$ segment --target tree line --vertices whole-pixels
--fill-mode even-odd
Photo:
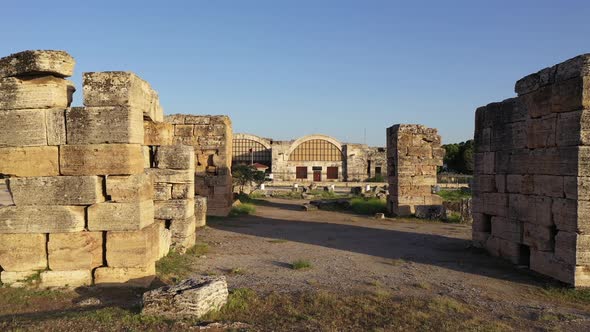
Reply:
[[[444,165],[443,169],[449,172],[452,172],[466,174],[473,174],[474,163],[473,156],[473,140],[467,140],[467,141],[458,143],[448,144],[442,145],[446,152],[444,159],[443,158]]]

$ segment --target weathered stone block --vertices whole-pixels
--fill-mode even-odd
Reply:
[[[155,183],[154,186],[154,195],[153,200],[158,201],[163,201],[172,199],[172,184],[164,183]]]
[[[141,145],[131,144],[97,144],[95,145],[65,145],[60,148],[60,163],[62,175],[127,175],[143,173],[144,167],[143,155]]]
[[[108,267],[144,267],[151,264],[158,258],[160,251],[159,245],[160,233],[160,223],[153,223],[139,231],[113,231],[107,232],[106,243],[106,259]]]
[[[155,216],[158,219],[163,219],[167,220],[174,219],[183,219],[188,218],[194,216],[194,199],[186,199],[184,200],[179,200],[157,201],[154,202]]]
[[[197,196],[196,195],[194,199],[195,203],[195,209],[194,207],[195,213],[196,227],[202,227],[206,225],[207,205],[207,197]]]
[[[556,131],[557,133],[557,146],[564,146],[590,145],[590,110],[579,110],[577,111],[558,114],[557,127]]]
[[[170,223],[170,230],[173,238],[186,237],[195,233],[196,229],[196,220],[194,216],[188,218],[182,219],[172,219]]]
[[[590,212],[590,201],[563,199],[557,198],[553,200],[552,210],[553,220],[558,230],[563,231],[586,233],[590,233],[590,224],[589,220]]]
[[[171,246],[174,250],[174,251],[178,252],[182,254],[186,253],[187,250],[192,247],[196,244],[196,234],[194,233],[187,236],[172,236],[172,238],[171,242],[172,242]]]
[[[17,206],[34,205],[88,205],[106,201],[103,192],[102,178],[97,176],[57,176],[53,177],[34,177],[10,178],[8,181],[13,200]]]
[[[45,146],[41,147],[21,147],[0,148],[0,174],[25,177],[26,176],[55,176],[59,175],[59,150],[57,146]]]
[[[551,147],[556,146],[556,138],[557,116],[555,113],[541,118],[534,119],[530,119],[526,122],[527,126],[526,132],[527,136],[527,148],[536,148]]]
[[[475,191],[482,192],[495,192],[496,190],[496,176],[492,175],[482,175],[475,177],[473,180],[473,188],[471,188]]]
[[[145,288],[149,287],[155,277],[155,263],[152,263],[145,267],[133,268],[100,267],[94,270],[94,281],[95,285],[105,287],[138,287]]]
[[[133,202],[121,203],[109,202],[94,204],[88,208],[88,229],[91,231],[129,231],[140,230],[154,222],[154,207],[152,199],[140,202]]]
[[[157,167],[163,169],[169,169],[190,170],[194,169],[195,159],[194,148],[190,146],[180,145],[171,145],[169,146],[161,146],[157,149],[155,158]]]
[[[157,259],[159,259],[165,256],[169,253],[171,246],[171,238],[172,234],[170,230],[165,227],[166,222],[163,220],[159,220],[161,221],[157,221],[158,225],[159,235],[159,251]]]
[[[575,265],[590,265],[590,235],[585,235],[571,232],[559,231],[555,237],[555,258],[567,263]]]
[[[173,140],[174,132],[174,127],[172,124],[164,122],[160,122],[144,121],[144,140],[143,144],[146,145],[152,146],[171,145]]]
[[[552,111],[556,113],[575,111],[588,108],[590,105],[590,83],[588,77],[576,77],[574,78],[555,83],[552,87]]]
[[[544,86],[532,92],[527,94],[520,97],[529,113],[530,118],[538,118],[547,115],[551,114],[552,104],[552,88],[549,86]]]
[[[534,175],[534,182],[535,194],[542,196],[559,197],[564,197],[564,181],[562,176],[540,175]]]
[[[531,249],[530,254],[530,269],[537,272],[551,277],[569,284],[574,284],[575,266],[556,259],[554,253]]]
[[[20,272],[36,270],[45,270],[47,267],[46,238],[46,234],[0,234],[0,266],[5,271]]]
[[[20,271],[16,272],[4,271],[0,271],[0,282],[13,288],[23,288],[29,285],[29,281],[33,277],[39,273],[39,271],[33,271]]]
[[[81,206],[7,206],[5,207],[0,207],[0,233],[63,233],[78,232],[83,230],[85,225],[85,207]]]
[[[144,168],[147,168],[145,169],[152,167],[152,163],[153,159],[151,149],[152,151],[151,147],[147,146],[142,146],[142,152],[144,160]]]
[[[123,176],[108,176],[106,180],[106,192],[112,202],[134,202],[152,200],[154,195],[153,177],[144,173],[142,174]]]
[[[522,249],[520,244],[502,239],[494,236],[490,236],[487,240],[485,244],[485,248],[490,254],[494,256],[501,257],[510,261],[515,264],[520,264],[523,259],[521,252]]]
[[[175,125],[174,128],[174,136],[181,137],[194,137],[193,133],[194,127],[191,125],[186,125],[183,124],[179,125]]]
[[[554,240],[555,234],[555,229],[552,227],[546,227],[534,224],[528,223],[524,223],[523,241],[522,242],[530,247],[540,251],[553,251],[555,244]]]
[[[172,199],[189,199],[194,197],[195,189],[194,183],[190,184],[173,184],[172,187]]]
[[[142,315],[149,315],[165,317],[170,319],[191,318],[199,318],[211,311],[218,310],[227,302],[228,294],[227,284],[224,276],[219,277],[199,277],[186,280],[174,286],[167,286],[144,293],[142,302],[143,304]]]
[[[508,215],[508,195],[501,193],[482,193],[483,201],[483,213],[496,216],[507,217]]]
[[[48,145],[46,117],[45,110],[32,110],[22,110],[0,111],[0,147],[44,146]]]
[[[90,270],[103,265],[103,232],[79,232],[77,233],[59,233],[49,234],[48,249],[48,254],[49,268],[54,271]]]
[[[492,127],[491,151],[496,151],[517,149],[526,148],[527,146],[527,127],[525,122],[516,122],[502,125],[502,124]]]
[[[45,111],[46,120],[47,136],[47,145],[62,145],[66,144],[66,131],[65,114],[65,110],[61,109],[50,109]]]
[[[39,286],[41,288],[73,288],[92,285],[92,270],[76,270],[74,271],[46,271],[42,272],[40,276],[41,280]]]
[[[153,168],[151,169],[145,169],[146,173],[151,174],[154,178],[154,183],[168,183],[172,184],[177,183],[187,183],[189,184],[195,181],[195,173],[191,170],[183,170],[161,169],[157,169]]]
[[[126,106],[104,106],[102,107],[74,107],[66,111],[67,139],[67,144],[102,144],[111,143],[134,144],[144,144],[143,113],[142,109]]]
[[[521,243],[523,238],[523,226],[520,222],[513,220],[508,219],[501,217],[491,217],[491,235],[502,239],[516,243]]]
[[[45,74],[60,77],[67,77],[72,76],[75,64],[75,60],[67,52],[56,50],[29,50],[21,52],[15,53],[0,59],[0,77],[21,76],[38,75]]]
[[[473,223],[472,227],[473,231],[490,233],[491,231],[491,223],[492,217],[489,216],[482,213],[473,213]]]
[[[0,79],[0,110],[35,109],[65,109],[70,106],[75,89],[72,82],[51,76],[44,77],[34,77],[20,78],[10,77]]]
[[[512,193],[531,194],[535,193],[534,180],[534,176],[530,175],[508,174],[507,177],[507,191]]]
[[[569,177],[564,177],[564,189],[565,197],[569,199],[590,200],[590,177],[576,177],[573,176]]]
[[[475,231],[475,229],[472,233],[472,242],[474,247],[479,248],[485,248],[485,245],[487,241],[491,235],[489,232],[483,232]]]

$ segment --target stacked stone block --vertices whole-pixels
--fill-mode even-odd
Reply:
[[[210,215],[223,216],[228,214],[233,202],[231,167],[232,145],[232,129],[230,119],[226,116],[214,116],[182,115],[165,116],[165,121],[174,126],[173,140],[175,144],[189,145],[193,147],[194,153],[195,194],[206,198],[206,213]]]
[[[476,110],[473,200],[473,241],[476,246],[485,248],[493,255],[505,258],[517,264],[527,265],[535,271],[576,286],[590,286],[590,223],[589,219],[590,195],[590,151],[588,131],[590,127],[590,94],[590,55],[583,55],[525,77],[517,82],[515,87],[518,97],[481,107]]]
[[[437,166],[441,166],[444,155],[444,150],[441,146],[441,139],[436,129],[430,128],[421,125],[399,124],[387,129],[387,164],[389,188],[388,209],[390,213],[396,216],[408,216],[416,213],[417,209],[431,209],[442,205],[442,200],[438,195],[432,194],[432,188],[437,182]]]
[[[161,255],[162,226],[154,221],[153,178],[144,172],[144,117],[162,118],[155,94],[146,82],[129,72],[84,73],[84,107],[69,108],[73,87],[63,78],[72,74],[74,61],[67,53],[59,51],[27,51],[0,59],[0,74],[9,76],[0,78],[0,174],[9,177],[7,184],[15,205],[0,207],[0,281],[17,286],[40,272],[40,287],[100,285],[126,285],[147,286],[155,277],[155,262]]]

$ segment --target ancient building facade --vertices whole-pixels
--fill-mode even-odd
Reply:
[[[441,138],[438,134],[436,129],[430,128],[421,125],[399,124],[386,129],[389,191],[388,204],[388,211],[394,216],[408,216],[416,213],[418,209],[429,209],[442,205],[442,197],[432,193],[432,188],[437,182],[437,167],[443,165],[444,150],[441,146]]]
[[[173,125],[173,142],[177,144],[189,145],[194,148],[195,190],[196,195],[207,197],[207,214],[217,216],[227,216],[233,203],[232,181],[231,172],[233,135],[231,121],[228,116],[192,115],[174,114],[165,117],[165,121]]]
[[[171,126],[162,122],[163,112],[156,93],[147,82],[130,72],[96,72],[83,74],[83,107],[70,107],[74,86],[64,78],[73,73],[74,59],[64,51],[26,51],[0,59],[0,173],[6,180],[10,196],[10,205],[0,206],[0,280],[4,285],[24,286],[27,280],[39,280],[38,286],[44,288],[69,286],[104,285],[110,286],[125,285],[147,287],[155,277],[155,262],[166,254],[171,247],[181,251],[194,244],[197,224],[204,222],[195,218],[196,209],[199,219],[203,218],[202,207],[207,208],[200,197],[195,204],[192,147],[172,145]],[[168,188],[167,195],[155,194],[154,183]]]
[[[582,55],[525,77],[517,82],[515,88],[518,97],[478,108],[475,115],[475,165],[473,193],[473,242],[475,246],[482,247],[492,254],[522,265],[528,265],[530,269],[576,286],[590,286],[590,185],[590,142],[588,133],[590,128],[590,55]]]
[[[387,171],[385,148],[372,147],[362,144],[354,144],[342,143],[332,137],[324,135],[309,135],[290,141],[279,141],[248,134],[236,134],[234,138],[233,163],[244,163],[248,164],[257,163],[269,166],[274,180],[283,181],[319,182],[324,181],[364,181],[377,175],[385,175]]]

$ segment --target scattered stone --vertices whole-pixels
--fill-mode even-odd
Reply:
[[[174,286],[167,286],[144,293],[143,298],[143,302],[142,315],[148,315],[159,316],[171,319],[192,318],[197,319],[214,310],[218,310],[227,302],[228,292],[225,276],[215,277],[204,276],[202,277],[188,279]]]

